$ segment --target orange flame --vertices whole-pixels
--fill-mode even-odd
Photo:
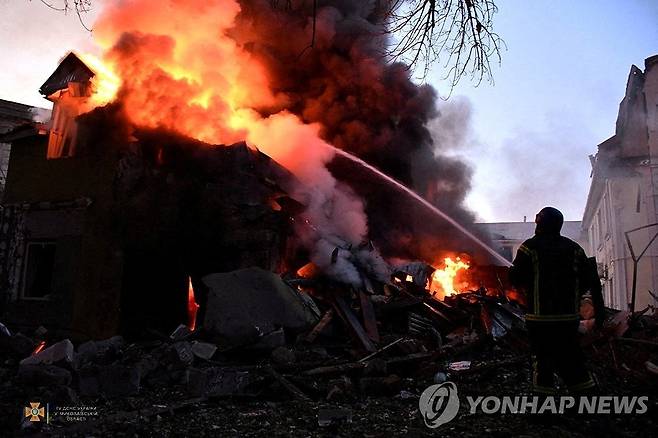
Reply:
[[[196,318],[199,306],[195,301],[194,290],[192,284],[191,278],[188,278],[188,306],[187,304],[188,312],[188,328],[192,331],[194,331],[196,326]]]
[[[450,296],[458,292],[457,291],[454,284],[455,278],[460,271],[469,269],[470,265],[459,257],[454,260],[450,257],[446,257],[443,262],[445,268],[441,269],[436,269],[432,275],[430,282],[430,290],[436,298],[442,299],[447,296]]]
[[[33,356],[37,354],[42,351],[45,347],[46,346],[46,342],[45,341],[41,341],[32,353]]]
[[[318,168],[332,158],[333,153],[319,137],[320,125],[303,123],[297,116],[285,111],[287,98],[271,88],[266,68],[240,42],[248,40],[249,28],[241,26],[238,33],[235,27],[240,6],[236,0],[132,0],[128,2],[108,2],[94,25],[94,38],[104,52],[102,62],[87,54],[81,57],[97,75],[92,103],[95,107],[119,99],[128,118],[137,126],[156,128],[163,127],[212,144],[230,144],[245,139],[291,171],[305,184],[330,175],[318,175]]]

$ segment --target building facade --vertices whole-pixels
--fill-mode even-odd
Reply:
[[[512,261],[518,249],[524,241],[533,236],[535,231],[535,222],[502,222],[500,223],[481,223],[477,224],[478,228],[484,231],[489,238],[497,252],[510,261]],[[587,251],[589,244],[587,240],[587,236],[583,231],[580,221],[565,221],[562,229],[561,234],[577,242]]]
[[[597,153],[590,157],[592,165],[591,184],[582,223],[589,240],[589,254],[595,256],[599,265],[599,273],[603,281],[604,297],[607,306],[615,309],[626,310],[634,304],[634,310],[643,310],[648,305],[658,305],[655,297],[658,286],[658,244],[652,240],[658,233],[658,55],[646,59],[644,71],[635,66],[631,67],[627,83],[625,96],[621,102],[614,135],[599,145]],[[638,260],[635,283],[633,253]],[[633,283],[636,291],[633,304]]]
[[[30,106],[15,102],[0,99],[0,136],[23,125],[50,119],[50,110]],[[10,144],[5,142],[0,142],[0,193],[2,193],[5,185],[10,152]]]
[[[202,315],[207,290],[201,279],[208,274],[254,266],[281,272],[292,224],[287,206],[294,206],[281,188],[290,174],[259,151],[249,148],[244,142],[215,148],[164,130],[135,130],[123,117],[119,107],[109,105],[79,116],[78,108],[69,108],[89,95],[91,71],[73,54],[66,57],[39,91],[54,103],[51,122],[45,124],[29,121],[0,136],[0,141],[11,145],[6,184],[0,207],[0,320],[9,326],[27,327],[43,325],[53,333],[72,338],[105,338],[117,333],[140,335],[151,329],[166,333],[187,322],[190,284]]]

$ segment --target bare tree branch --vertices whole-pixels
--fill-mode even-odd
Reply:
[[[409,68],[420,72],[420,77],[425,79],[433,63],[442,62],[446,73],[444,79],[449,80],[451,92],[462,77],[467,76],[478,85],[484,80],[494,82],[491,67],[492,60],[501,61],[500,49],[506,47],[504,42],[493,29],[493,17],[498,9],[494,0],[378,0],[377,5],[383,10],[384,34],[391,38],[391,42],[383,54],[393,62],[401,62],[407,64]],[[39,0],[51,9],[67,13],[74,12],[85,29],[90,30],[84,22],[83,15],[91,10],[93,0]],[[317,12],[319,7],[317,0],[312,0],[312,35],[309,44],[301,54],[314,47],[315,41]],[[292,0],[268,0],[271,7],[292,11]]]
[[[71,12],[75,13],[81,24],[86,30],[91,32],[91,30],[85,23],[82,16],[86,13],[90,12],[93,0],[59,0],[56,2],[51,2],[44,0],[40,0],[40,2],[51,9],[67,14]]]
[[[444,60],[444,67],[447,71],[445,78],[449,80],[452,90],[463,76],[469,76],[478,85],[485,79],[492,83],[491,59],[501,62],[500,49],[506,45],[498,34],[493,31],[493,17],[497,10],[494,0],[391,0],[385,13],[386,33],[390,35],[393,41],[385,53],[391,60],[405,63],[412,69],[420,69],[422,78],[426,77],[432,64]]]

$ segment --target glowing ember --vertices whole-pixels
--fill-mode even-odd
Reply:
[[[188,278],[188,328],[193,331],[195,330],[196,320],[196,316],[198,311],[199,305],[196,303],[194,295],[194,290],[192,285],[191,278]]]
[[[455,278],[459,271],[468,269],[470,265],[458,257],[454,260],[447,256],[444,260],[444,269],[436,269],[432,275],[430,286],[430,291],[436,296],[438,293],[440,299],[457,293],[454,284]]]
[[[315,264],[311,263],[307,263],[307,264],[303,266],[297,270],[297,275],[303,278],[313,278],[317,276],[320,272],[318,268]]]
[[[46,343],[45,341],[41,341],[32,353],[32,355],[35,355],[42,351],[45,347]]]

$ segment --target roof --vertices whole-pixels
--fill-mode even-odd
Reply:
[[[71,51],[60,63],[56,69],[40,88],[39,91],[43,96],[48,96],[59,90],[67,88],[69,82],[87,82],[96,74]]]
[[[50,110],[44,109],[6,100],[0,99],[0,142],[8,142],[15,139],[15,134],[20,133],[20,135],[25,134],[26,130],[35,130],[40,131],[44,129],[44,125],[36,122],[35,118],[45,119],[49,119]]]
[[[28,137],[41,135],[45,135],[48,131],[48,127],[46,124],[35,122],[29,122],[18,126],[6,133],[0,135],[0,143],[11,143],[17,140]]]
[[[4,119],[21,120],[27,121],[32,120],[32,116],[34,107],[27,105],[15,102],[0,99],[0,119]]]

